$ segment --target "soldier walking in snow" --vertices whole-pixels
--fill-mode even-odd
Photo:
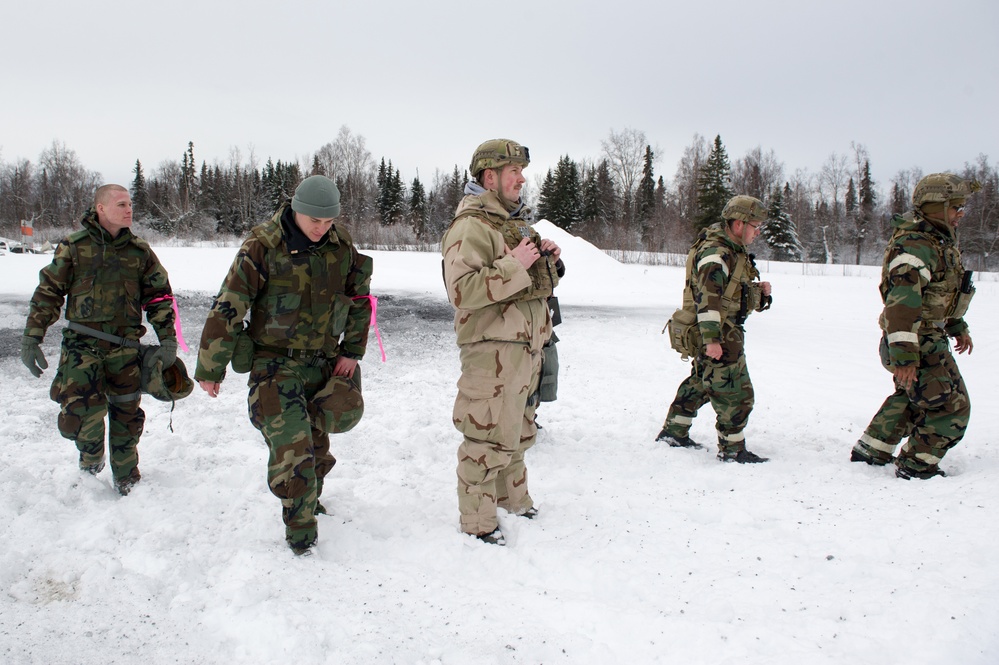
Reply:
[[[453,424],[465,436],[458,450],[458,500],[461,530],[491,544],[505,545],[505,539],[497,521],[497,505],[515,515],[531,518],[538,514],[528,490],[524,452],[534,444],[538,432],[533,418],[538,401],[543,346],[552,334],[552,322],[547,301],[558,281],[560,248],[551,240],[542,240],[531,224],[531,210],[524,205],[519,192],[526,181],[521,172],[529,163],[529,149],[513,141],[495,138],[478,146],[469,166],[474,180],[467,183],[453,221],[442,238],[443,272],[449,299],[456,311],[454,322],[462,365],[453,412]]]
[[[269,221],[254,228],[238,252],[211,309],[203,331],[195,378],[211,397],[217,396],[229,362],[237,372],[250,372],[248,401],[250,421],[263,435],[269,447],[268,486],[281,501],[287,544],[297,554],[307,554],[318,540],[317,515],[327,511],[320,501],[325,478],[336,462],[330,451],[329,433],[347,432],[360,421],[363,411],[359,361],[365,352],[372,307],[369,290],[373,259],[356,251],[348,232],[335,220],[340,214],[340,194],[335,184],[323,175],[313,175],[299,185],[290,203],[283,204]],[[244,318],[250,316],[244,332]]]
[[[172,292],[166,271],[148,244],[131,232],[132,204],[127,188],[111,184],[96,189],[94,204],[82,218],[83,229],[70,235],[57,246],[52,262],[40,271],[40,283],[33,295],[22,341],[21,358],[36,378],[49,366],[39,346],[49,328],[58,318],[65,299],[67,326],[64,330],[60,360],[49,394],[60,406],[58,425],[61,436],[76,441],[80,468],[96,476],[105,466],[105,415],[108,419],[108,447],[115,488],[125,496],[140,479],[137,448],[146,417],[140,405],[144,374],[174,366],[178,346]],[[161,345],[141,355],[139,341],[147,331],[141,324],[143,310]]]
[[[754,393],[744,354],[744,323],[750,312],[767,310],[772,302],[770,282],[757,282],[759,273],[751,256],[745,250],[760,235],[760,226],[767,220],[767,210],[759,199],[742,195],[731,198],[722,211],[724,221],[703,229],[688,254],[683,306],[690,314],[690,344],[685,352],[694,357],[690,376],[682,382],[670,407],[662,430],[656,440],[674,447],[699,448],[704,447],[689,437],[689,430],[699,409],[709,401],[717,414],[718,460],[742,463],[757,463],[768,461],[746,449],[744,430],[754,405]]]
[[[895,461],[897,477],[925,479],[946,475],[938,466],[944,455],[962,439],[970,418],[970,402],[962,376],[951,353],[948,338],[954,337],[957,353],[972,352],[973,344],[964,317],[975,291],[970,279],[971,271],[964,271],[955,230],[963,217],[966,200],[979,186],[947,173],[929,175],[918,182],[913,193],[913,210],[890,220],[894,231],[885,251],[880,288],[884,309],[879,321],[883,332],[880,347],[881,362],[894,376],[895,392],[888,397],[852,450],[851,461],[879,465],[889,464],[902,438],[909,437]]]

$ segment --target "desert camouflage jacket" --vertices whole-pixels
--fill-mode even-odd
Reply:
[[[723,323],[732,328],[740,327],[737,318],[740,314],[743,289],[751,295],[741,316],[747,316],[753,311],[762,311],[766,306],[754,282],[760,275],[751,257],[747,254],[744,246],[732,240],[727,234],[724,223],[717,223],[703,230],[691,250],[694,254],[690,282],[687,286],[691,291],[697,314],[698,327],[704,344],[724,341]],[[729,285],[734,280],[738,286],[733,292],[732,301],[725,300],[724,295]],[[744,257],[741,268],[737,271],[740,256]]]
[[[160,340],[176,339],[174,310],[170,298],[172,292],[167,273],[147,242],[137,237],[126,227],[114,238],[98,223],[96,209],[90,208],[81,221],[83,228],[62,240],[56,248],[52,262],[40,271],[40,282],[32,297],[24,335],[42,340],[48,328],[58,319],[64,302],[66,319],[112,334],[135,340],[139,339],[147,332],[142,323],[142,311]]]
[[[248,332],[257,349],[265,348],[309,352],[322,352],[328,359],[341,355],[359,360],[365,353],[371,312],[370,285],[373,263],[371,258],[356,251],[348,232],[336,223],[319,243],[299,251],[289,249],[289,232],[282,223],[282,216],[289,215],[284,224],[294,224],[288,204],[280,208],[270,221],[255,227],[238,252],[209,313],[202,335],[195,380],[220,381],[233,354],[236,336],[242,329],[244,319],[249,312]]]
[[[449,299],[456,311],[454,322],[458,345],[482,341],[504,341],[524,343],[539,348],[551,335],[552,327],[547,301],[559,279],[554,258],[542,256],[528,270],[509,252],[526,237],[540,246],[541,238],[529,223],[530,211],[524,208],[516,217],[511,217],[494,192],[486,191],[480,194],[467,194],[459,204],[454,219],[442,238],[443,273]]]
[[[969,285],[967,294],[960,294],[964,270],[953,227],[943,222],[927,219],[918,211],[893,216],[891,223],[894,231],[884,253],[880,291],[885,306],[879,321],[888,341],[890,365],[903,366],[919,362],[920,336],[944,334],[957,337],[969,330],[963,318],[974,291]]]

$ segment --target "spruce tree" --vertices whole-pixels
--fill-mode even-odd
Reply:
[[[640,227],[642,240],[644,244],[648,245],[652,232],[652,218],[655,208],[655,183],[653,171],[653,155],[651,147],[647,145],[644,158],[643,173],[636,192],[636,216]]]
[[[733,194],[730,185],[730,163],[719,134],[717,135],[712,148],[704,165],[698,174],[697,183],[698,192],[697,197],[699,213],[695,221],[695,230],[697,231],[718,222],[723,221],[722,212],[727,202],[732,198]]]
[[[409,213],[413,230],[417,238],[422,240],[426,237],[428,214],[427,201],[424,188],[418,176],[413,180],[409,202]]]
[[[785,200],[791,196],[790,186],[786,183],[783,194],[779,186],[775,189],[771,196],[768,211],[768,219],[761,233],[766,243],[771,250],[774,260],[781,261],[801,261],[802,255],[802,247],[798,237],[796,225],[785,209]]]
[[[148,216],[150,212],[150,206],[148,193],[145,178],[140,160],[137,159],[134,170],[135,176],[132,183],[131,191],[131,195],[134,213],[136,218],[142,218]]]

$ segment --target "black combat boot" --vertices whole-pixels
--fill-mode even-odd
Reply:
[[[656,442],[666,443],[671,447],[678,447],[694,449],[704,449],[703,445],[694,441],[687,436],[675,436],[668,434],[666,429],[664,428],[659,434],[656,439]]]

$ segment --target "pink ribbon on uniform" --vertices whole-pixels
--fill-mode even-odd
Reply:
[[[170,294],[152,300],[143,308],[148,310],[148,307],[154,304],[168,300],[171,301],[172,307],[175,314],[175,329],[180,349],[186,352],[189,350],[183,337],[179,312],[179,308],[173,295],[168,295]]]
[[[371,306],[371,316],[369,325],[374,329],[381,353],[382,362],[386,362],[387,359],[377,322],[377,304],[378,300],[376,296],[370,295],[365,295],[361,296],[356,296],[352,297],[352,300],[368,299]]]

